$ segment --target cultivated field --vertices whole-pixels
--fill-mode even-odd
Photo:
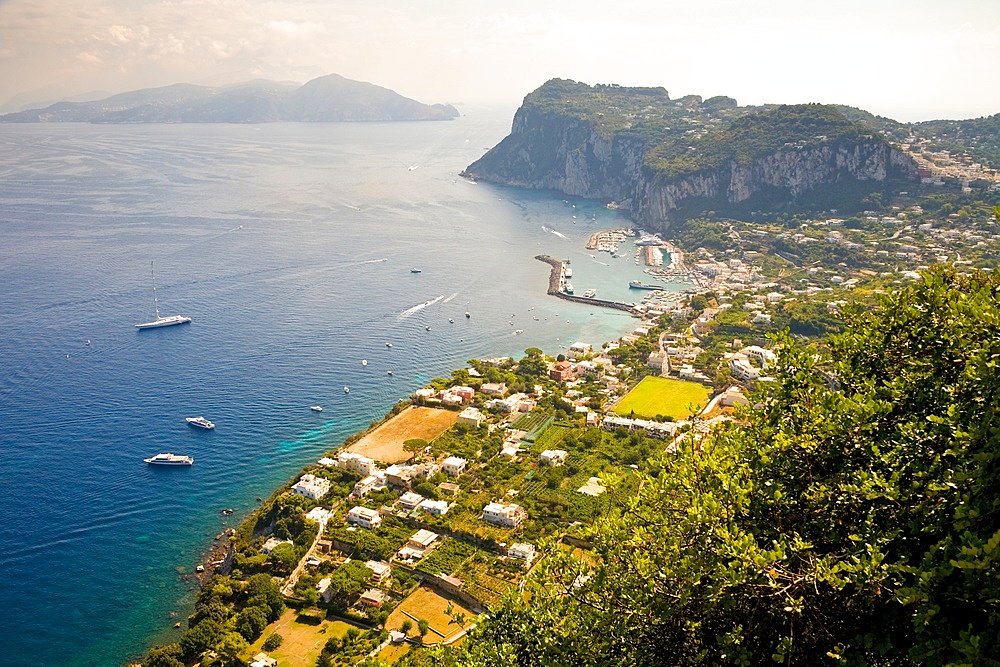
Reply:
[[[615,406],[614,410],[617,414],[628,417],[633,411],[636,417],[653,418],[659,415],[668,416],[678,419],[686,419],[704,407],[711,392],[709,388],[697,383],[689,382],[668,378],[649,376],[644,379]]]
[[[300,621],[296,610],[288,609],[277,622],[269,626],[258,640],[252,644],[247,656],[252,656],[260,652],[261,646],[267,637],[276,632],[284,638],[280,647],[270,652],[270,656],[278,660],[278,667],[313,667],[326,642],[333,637],[341,638],[351,626],[343,621],[331,621],[312,619]]]
[[[348,451],[358,453],[378,461],[390,464],[408,460],[413,455],[402,447],[406,440],[417,438],[430,442],[453,425],[457,421],[458,413],[450,410],[411,406],[389,420],[348,448]]]
[[[417,621],[410,617],[406,613],[417,619],[426,619],[431,629],[424,638],[426,644],[435,644],[461,631],[457,625],[449,624],[451,619],[445,612],[449,604],[452,604],[456,613],[465,613],[468,625],[474,623],[476,615],[457,600],[452,601],[444,597],[428,586],[423,585],[418,588],[399,605],[388,618],[385,627],[390,630],[398,630],[405,619],[409,618],[414,626],[409,632],[409,637],[418,638]]]

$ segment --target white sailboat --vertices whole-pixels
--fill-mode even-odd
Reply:
[[[155,284],[155,276],[153,272],[153,265],[151,261],[151,274],[153,291],[154,305],[156,316],[155,320],[148,322],[136,324],[136,328],[143,329],[171,326],[191,322],[191,318],[186,316],[179,315],[161,316],[158,307]]]

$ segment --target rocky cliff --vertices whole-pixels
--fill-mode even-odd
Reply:
[[[466,177],[528,188],[554,190],[581,197],[618,201],[644,227],[663,231],[677,221],[706,210],[734,213],[777,207],[820,205],[849,208],[867,193],[884,188],[891,180],[912,178],[917,172],[911,160],[869,129],[849,120],[833,107],[806,105],[746,109],[714,99],[704,103],[694,95],[672,102],[664,89],[598,88],[556,80],[529,95],[515,115],[510,135],[463,172]]]

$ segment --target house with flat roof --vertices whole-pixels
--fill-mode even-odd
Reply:
[[[403,494],[397,501],[399,506],[409,511],[414,509],[425,499],[421,494],[410,491]]]
[[[490,502],[484,508],[482,518],[486,521],[504,527],[518,527],[527,517],[525,510],[520,506],[516,504],[505,504],[494,502]]]
[[[331,485],[330,480],[310,474],[306,474],[301,477],[298,482],[291,487],[293,493],[315,500],[319,500],[329,492]]]
[[[426,529],[419,529],[414,535],[410,537],[406,545],[411,548],[425,550],[439,538],[439,535]]]
[[[418,508],[423,511],[436,516],[440,516],[446,514],[450,506],[448,502],[443,500],[438,500],[424,499],[419,503]]]
[[[464,409],[459,415],[456,421],[457,424],[470,426],[477,428],[486,420],[486,416],[481,411],[474,407],[471,406]]]
[[[540,463],[546,465],[553,467],[557,467],[561,465],[565,462],[568,452],[561,450],[544,450],[540,456]]]
[[[390,564],[379,561],[368,560],[370,561],[366,561],[365,566],[372,571],[372,579],[378,583],[379,583],[391,577],[392,569]]]
[[[382,517],[378,511],[368,508],[360,506],[356,506],[347,513],[347,522],[366,528],[371,529],[377,528],[381,523]]]
[[[284,539],[279,539],[272,536],[265,541],[261,548],[261,553],[268,555],[272,553],[273,549],[282,544],[293,544],[292,540]]]
[[[451,456],[447,458],[442,462],[441,467],[442,472],[452,477],[458,477],[466,470],[467,460],[463,458]]]
[[[524,561],[525,566],[529,566],[536,554],[536,550],[534,545],[527,543],[514,543],[507,547],[507,557],[514,558]]]

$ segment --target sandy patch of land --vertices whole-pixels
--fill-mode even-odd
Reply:
[[[450,603],[455,611],[466,615],[466,627],[476,621],[477,615],[457,600],[450,600],[427,586],[420,586],[397,607],[388,618],[385,627],[390,630],[398,630],[404,620],[409,619],[414,627],[408,633],[411,638],[418,638],[417,623],[414,618],[427,620],[431,629],[424,638],[425,643],[430,644],[438,643],[451,636],[459,633],[463,628],[451,623],[451,618],[445,612]]]
[[[283,637],[282,645],[268,654],[279,661],[279,667],[313,667],[325,643],[333,637],[342,637],[351,626],[345,622],[299,617],[295,610],[288,609],[279,620],[269,626],[258,640],[252,644],[247,656],[252,656],[259,652],[265,639],[276,632]]]
[[[410,406],[349,447],[348,451],[361,454],[375,460],[390,464],[408,460],[413,454],[403,449],[403,443],[409,439],[419,438],[430,442],[453,425],[457,421],[458,413],[450,410],[422,407]]]

